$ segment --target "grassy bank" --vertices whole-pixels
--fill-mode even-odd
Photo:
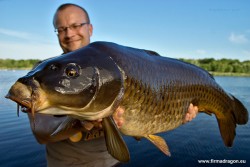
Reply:
[[[19,69],[31,69],[36,63],[40,61],[41,60],[35,59],[20,60],[10,59],[0,59],[0,69],[13,69],[11,70],[16,69],[14,70]]]
[[[0,67],[0,71],[14,70],[31,70],[32,68],[33,67],[29,67],[15,68],[16,67],[10,68],[6,68]]]
[[[243,77],[250,77],[250,74],[248,73],[235,73],[227,72],[229,73],[221,72],[209,72],[214,76],[228,76]]]

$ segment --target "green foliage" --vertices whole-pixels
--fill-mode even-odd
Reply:
[[[212,73],[228,73],[232,74],[239,73],[249,74],[250,76],[250,60],[241,62],[239,60],[235,59],[222,59],[216,60],[213,58],[205,58],[203,59],[179,59],[181,60],[198,66]],[[0,69],[31,69],[36,63],[40,61],[41,60],[35,59],[22,60],[6,59],[0,59]]]
[[[235,59],[222,59],[216,60],[212,58],[206,58],[204,59],[181,59],[181,60],[189,63],[194,64],[210,72],[223,73],[241,73],[250,74],[250,61],[246,61],[240,62],[239,60]]]
[[[0,69],[29,69],[33,67],[36,63],[40,61],[41,60],[35,59],[22,60],[6,59],[0,59]]]

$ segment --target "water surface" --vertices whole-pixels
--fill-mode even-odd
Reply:
[[[220,135],[216,119],[214,116],[209,116],[205,114],[199,114],[194,120],[172,131],[160,134],[168,143],[172,155],[171,157],[167,157],[161,153],[158,149],[145,139],[143,139],[139,142],[131,137],[124,137],[130,151],[131,157],[131,161],[128,163],[120,166],[130,166],[157,167],[166,166],[170,167],[189,166],[250,166],[250,125],[238,126],[236,132],[237,134],[232,148],[225,147]],[[37,143],[31,132],[27,115],[21,112],[18,118],[16,113],[17,107],[16,103],[6,99],[4,97],[12,84],[20,77],[26,74],[28,71],[20,70],[18,71],[0,71],[0,144],[0,166],[7,167],[19,167],[28,166],[41,167],[46,166],[45,151],[45,147]],[[250,78],[238,77],[216,77],[217,82],[226,90],[235,96],[243,102],[250,112]],[[244,164],[199,164],[198,160],[212,160],[243,160],[247,162]]]

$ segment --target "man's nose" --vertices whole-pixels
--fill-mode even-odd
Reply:
[[[69,38],[70,37],[72,37],[75,33],[75,31],[68,27],[65,29],[65,36]]]

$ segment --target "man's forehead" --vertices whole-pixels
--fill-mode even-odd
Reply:
[[[72,24],[77,23],[87,22],[87,20],[85,12],[81,9],[77,7],[73,6],[70,6],[66,8],[57,12],[56,19],[56,25],[59,26],[67,26]]]

